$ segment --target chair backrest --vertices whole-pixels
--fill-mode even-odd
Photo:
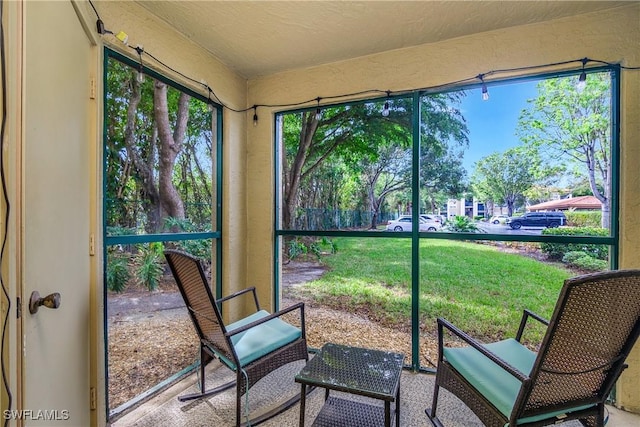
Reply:
[[[178,287],[181,293],[201,342],[209,346],[214,351],[230,360],[234,360],[235,356],[230,347],[230,343],[224,335],[226,331],[220,312],[216,304],[200,260],[187,253],[175,250],[165,250],[164,253]]]
[[[532,371],[530,387],[523,387],[516,405],[517,414],[513,414],[515,418],[532,415],[555,408],[560,409],[592,403],[604,402],[621,372],[625,368],[624,361],[640,334],[640,270],[622,270],[590,274],[568,279],[565,282]]]

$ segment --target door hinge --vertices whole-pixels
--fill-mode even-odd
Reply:
[[[89,254],[90,256],[94,256],[95,254],[95,237],[93,233],[91,234],[90,235],[89,250]]]
[[[91,387],[90,390],[90,409],[92,410],[96,410],[97,408],[97,396],[96,389],[95,387]]]
[[[90,79],[90,99],[95,99],[96,97],[96,80],[94,76],[91,76]]]
[[[17,297],[16,300],[16,314],[18,319],[21,318],[22,312],[22,302],[20,297]]]

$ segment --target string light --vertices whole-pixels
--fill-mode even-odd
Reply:
[[[139,56],[139,63],[138,72],[136,76],[136,79],[138,83],[142,84],[145,80],[145,76],[143,71],[142,54],[144,50],[142,46],[138,45],[135,49]]]
[[[485,82],[484,81],[484,74],[479,74],[477,77],[481,82],[482,83],[481,88],[482,99],[483,101],[487,101],[489,99],[489,95],[487,87]]]
[[[253,123],[254,127],[258,125],[258,119],[257,110],[257,106],[254,105],[253,108],[254,112],[253,117]]]
[[[583,58],[582,61],[582,71],[580,75],[577,83],[576,88],[579,93],[582,93],[586,87],[586,80],[587,76],[586,74],[585,67],[588,61],[588,58]]]
[[[390,113],[389,108],[389,102],[388,98],[389,98],[391,92],[388,89],[387,94],[387,99],[384,104],[382,114],[383,117],[388,117]]]
[[[512,76],[517,72],[541,70],[547,70],[554,67],[565,66],[577,63],[582,63],[582,71],[578,80],[578,85],[586,84],[586,72],[585,68],[588,63],[593,63],[622,70],[637,71],[640,67],[623,65],[606,61],[588,58],[583,58],[529,66],[493,70],[471,77],[434,86],[400,90],[396,91],[384,91],[377,89],[370,89],[357,92],[316,98],[293,103],[281,104],[255,104],[254,106],[242,109],[235,109],[225,104],[218,98],[210,87],[172,68],[148,52],[143,52],[148,56],[167,69],[194,83],[202,84],[209,94],[213,94],[217,103],[222,107],[234,112],[242,113],[254,109],[254,120],[257,116],[257,108],[261,107],[272,108],[291,108],[309,105],[312,101],[318,101],[315,118],[320,121],[323,115],[319,104],[322,99],[334,100],[351,99],[355,97],[361,97],[365,95],[386,94],[387,98],[392,95],[401,95],[419,92],[427,92],[434,93],[442,90],[454,88],[480,79],[482,83],[481,87],[482,99],[486,101],[490,98],[484,77],[505,74]],[[99,34],[113,34],[113,32],[105,29],[104,24],[100,17],[91,0],[88,0],[97,17],[96,27]],[[122,31],[114,36],[123,43],[127,45],[128,36]],[[388,101],[386,101],[383,108],[383,114],[387,111]],[[140,51],[140,64],[142,67],[141,53]],[[139,48],[131,48],[137,51]]]

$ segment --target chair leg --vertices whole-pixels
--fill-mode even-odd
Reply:
[[[179,396],[178,400],[182,402],[190,400],[198,399],[212,396],[224,391],[234,386],[235,380],[210,390],[205,390],[205,368],[214,358],[201,347],[200,352],[200,392],[196,393]]]
[[[427,416],[433,425],[437,427],[444,427],[438,418],[437,419],[436,413],[439,391],[439,385],[436,380],[434,388],[433,399],[431,408],[425,408],[425,412]]]
[[[598,404],[598,414],[594,415],[584,418],[579,419],[580,423],[586,427],[604,427],[605,423],[605,411],[604,404]]]
[[[242,404],[241,406],[242,398],[241,391],[243,382],[245,379],[242,373],[242,369],[238,369],[236,372],[236,427],[241,427],[242,409]],[[248,383],[244,388],[246,393],[248,393],[249,385]],[[250,410],[248,406],[244,409],[248,412]],[[248,400],[246,404],[248,405]]]

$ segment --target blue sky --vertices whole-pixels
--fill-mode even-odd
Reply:
[[[469,148],[464,152],[463,164],[470,178],[473,169],[473,164],[480,159],[495,152],[502,152],[509,148],[519,144],[519,140],[515,135],[519,115],[522,110],[527,107],[527,99],[535,98],[537,93],[535,80],[523,82],[506,84],[488,87],[489,97],[488,101],[483,101],[480,88],[468,90],[459,107],[467,121],[469,132]]]

